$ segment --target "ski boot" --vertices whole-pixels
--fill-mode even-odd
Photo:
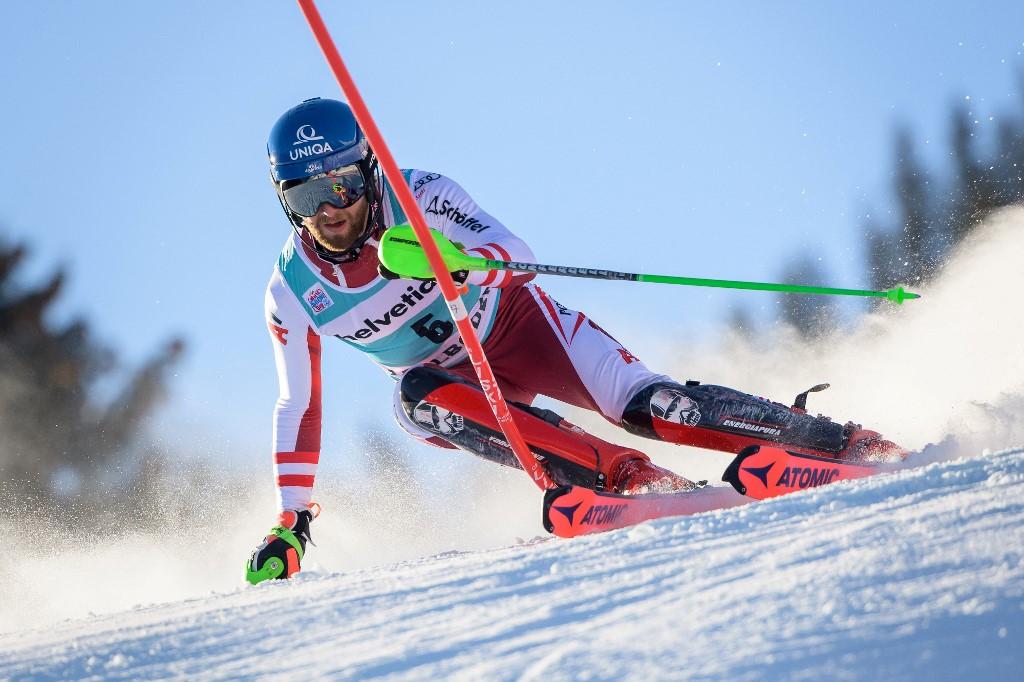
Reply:
[[[622,463],[616,471],[611,488],[614,492],[628,495],[652,493],[665,493],[687,491],[697,489],[707,482],[695,482],[678,475],[673,472],[658,466],[645,459],[632,459]]]
[[[885,439],[876,431],[864,429],[862,425],[849,421],[843,428],[843,447],[838,453],[829,456],[845,461],[871,463],[902,461],[907,457],[908,451],[891,441]],[[809,393],[822,391],[829,388],[830,384],[824,383],[815,386],[799,394],[790,409],[793,413],[806,414],[806,401]],[[819,416],[827,421],[828,417]]]
[[[908,451],[896,444],[883,438],[877,431],[865,429],[859,424],[848,422],[844,427],[844,433],[846,437],[846,446],[834,458],[852,462],[876,463],[897,462],[906,459]]]

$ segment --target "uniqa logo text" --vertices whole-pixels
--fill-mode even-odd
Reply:
[[[324,144],[317,143],[296,149],[290,150],[290,156],[291,160],[295,161],[305,157],[322,154],[334,151],[329,144],[325,142]]]

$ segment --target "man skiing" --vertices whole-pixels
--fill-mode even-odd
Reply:
[[[289,577],[298,571],[317,506],[310,501],[320,450],[321,416],[320,339],[330,335],[368,355],[396,380],[394,409],[397,422],[413,436],[439,447],[460,448],[501,464],[520,466],[493,416],[435,281],[402,279],[379,264],[377,247],[384,229],[407,222],[347,104],[314,97],[287,111],[271,129],[268,146],[272,182],[293,229],[278,259],[266,293],[266,312],[281,389],[273,420],[274,459],[279,502],[279,522],[252,555],[246,573],[250,582]],[[452,274],[464,288],[463,300],[506,400],[529,447],[557,482],[627,494],[694,489],[695,483],[653,464],[643,452],[606,442],[531,404],[539,394],[597,412],[629,432],[660,441],[733,452],[752,444],[778,444],[808,454],[859,460],[889,458],[900,449],[871,431],[806,414],[803,393],[792,408],[725,387],[678,381],[652,371],[588,316],[562,305],[531,281],[534,275],[493,271]],[[535,261],[528,246],[475,202],[457,183],[440,174],[407,169],[402,173],[429,225],[471,255],[506,261]]]

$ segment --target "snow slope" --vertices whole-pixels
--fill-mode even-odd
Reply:
[[[11,679],[92,678],[262,678],[306,676],[361,679],[393,676],[408,679],[669,679],[1019,679],[1024,633],[1024,447],[821,488],[747,506],[687,518],[663,519],[620,531],[572,540],[549,539],[496,550],[456,553],[339,574],[305,573],[290,583],[276,583],[0,636],[0,674]]]
[[[690,519],[664,520],[605,536],[492,549],[541,532],[539,495],[527,478],[456,453],[432,453],[430,473],[355,488],[333,464],[352,454],[344,441],[325,451],[317,481],[317,499],[325,505],[305,571],[295,582],[240,589],[241,564],[274,515],[267,466],[179,483],[151,503],[162,524],[138,528],[130,511],[112,505],[109,517],[76,529],[48,523],[25,499],[0,500],[0,679],[278,676],[292,661],[313,675],[341,677],[584,678],[909,678],[1021,678],[1022,579],[1022,449],[934,465]],[[662,329],[666,350],[646,359],[657,368],[783,400],[823,380],[833,388],[812,397],[811,410],[864,423],[911,448],[942,442],[945,458],[1024,445],[1024,315],[1010,296],[1024,289],[1024,207],[997,212],[960,247],[921,301],[881,310],[808,347],[781,329],[708,347],[688,346],[678,330]],[[644,449],[661,464],[693,478],[716,480],[731,457],[635,439],[596,417],[570,413],[571,420],[622,444]]]

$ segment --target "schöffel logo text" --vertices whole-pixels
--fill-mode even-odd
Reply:
[[[484,225],[474,218],[470,218],[459,210],[448,199],[439,202],[439,196],[434,196],[429,203],[425,213],[443,216],[460,226],[475,232],[481,232],[489,228],[489,225]]]
[[[615,505],[596,505],[588,509],[586,513],[579,523],[582,525],[599,525],[615,522],[622,514],[625,510],[627,505],[623,504]]]
[[[318,283],[305,292],[303,296],[306,301],[314,313],[318,314],[322,312],[333,305],[333,301]]]
[[[836,468],[798,467],[786,467],[776,484],[780,487],[798,488],[802,489],[824,485],[831,483],[839,476],[840,470]]]

